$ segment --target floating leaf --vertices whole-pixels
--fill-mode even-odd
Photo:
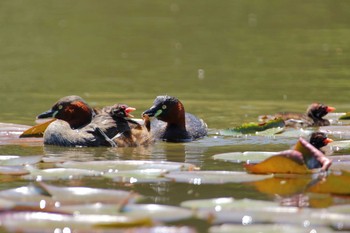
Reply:
[[[29,206],[34,206],[39,207],[41,202],[42,203],[43,203],[47,206],[54,206],[55,202],[47,192],[41,188],[37,186],[33,185],[28,185],[30,186],[24,186],[12,189],[4,190],[0,191],[0,198],[12,201],[16,203],[16,205]]]
[[[216,211],[219,211],[225,209],[234,209],[239,210],[254,209],[259,209],[277,207],[280,205],[276,202],[267,201],[263,201],[248,199],[241,199],[237,200],[233,198],[227,197],[219,197],[221,198],[203,199],[191,200],[185,201],[180,204],[180,206],[188,208],[193,210],[204,209]]]
[[[17,166],[30,165],[38,163],[41,161],[43,156],[20,156],[4,155],[0,155],[0,166]]]
[[[350,172],[350,156],[346,156],[346,158],[340,158],[336,160],[339,162],[333,162],[330,168],[331,171],[339,171]],[[335,157],[337,157],[336,155]],[[340,155],[339,157],[341,157]],[[332,158],[333,160],[333,157]]]
[[[267,122],[259,123],[246,123],[241,125],[241,126],[230,129],[220,130],[220,134],[226,136],[236,135],[245,134],[254,134],[257,132],[261,132],[269,129],[276,128],[278,129],[275,131],[271,131],[269,132],[273,134],[278,133],[282,131],[285,125],[283,119],[278,118],[278,119],[271,120]]]
[[[212,157],[216,160],[222,160],[231,162],[235,163],[248,162],[259,162],[278,153],[279,152],[270,152],[252,151],[248,151],[246,152],[234,152],[218,154],[217,154]]]
[[[113,215],[115,216],[105,215],[65,215],[53,213],[39,212],[9,212],[0,215],[0,220],[3,226],[8,230],[12,232],[65,232],[67,231],[72,232],[76,230],[85,230],[107,228],[105,227],[112,228],[144,226],[149,226],[153,224],[149,218],[144,218],[120,215],[121,216]]]
[[[324,171],[328,170],[328,169],[331,164],[331,160],[325,156],[322,152],[318,150],[303,138],[300,138],[296,144],[293,150],[289,150],[283,151],[277,154],[272,156],[261,162],[257,164],[246,163],[245,167],[249,172],[254,173],[262,174],[271,173],[285,173],[302,174],[306,174],[319,171],[317,169]]]
[[[328,144],[332,151],[338,151],[344,149],[346,149],[350,148],[350,140],[341,140],[339,141],[334,141]]]
[[[73,179],[79,179],[86,176],[99,176],[102,174],[98,171],[81,169],[69,168],[56,168],[42,169],[44,170],[37,169],[31,166],[26,166],[27,170],[31,173],[28,175],[23,176],[23,178],[31,180],[41,181],[48,180],[57,180],[62,179],[60,180]]]
[[[58,207],[57,210],[65,213],[77,215],[80,214],[87,215],[85,214],[92,215],[98,215],[96,214],[105,215],[116,215],[120,214],[121,209],[125,203],[121,202],[118,204],[110,204],[112,203],[107,204],[103,204],[99,202],[97,203],[88,204],[74,205],[66,205]]]
[[[257,233],[255,232],[263,233],[298,233],[313,232],[328,233],[332,232],[330,228],[322,227],[317,227],[315,230],[315,227],[296,226],[292,225],[272,224],[254,224],[252,225],[248,224],[244,225],[234,224],[224,224],[220,226],[214,226],[210,227],[209,232],[210,233]]]
[[[350,112],[346,112],[348,113],[341,113],[341,114],[338,119],[341,120],[349,120],[350,118]]]
[[[171,172],[164,175],[167,178],[173,179],[176,182],[189,183],[198,185],[203,184],[213,184],[234,183],[239,183],[250,182],[265,179],[272,177],[271,175],[262,175],[248,174],[244,172],[217,171],[181,171],[177,172]]]
[[[57,119],[54,119],[47,121],[43,123],[36,125],[26,130],[19,136],[20,138],[27,137],[43,137],[43,135],[46,129],[52,122],[56,120]]]
[[[97,161],[79,162],[71,161],[65,162],[61,164],[57,164],[57,166],[67,168],[89,169],[97,171],[119,171],[134,170],[157,169],[161,169],[169,171],[180,170],[192,170],[196,169],[195,165],[187,163],[173,162],[164,161],[132,160],[122,160],[118,161]]]
[[[164,222],[177,221],[189,218],[193,216],[193,212],[191,210],[179,207],[173,206],[164,205],[150,204],[130,204],[132,205],[128,205],[124,206],[123,211],[127,216],[147,216],[153,219],[151,220]]]
[[[215,224],[227,224],[232,223],[246,226],[260,224],[278,224],[300,226],[305,226],[305,222],[307,219],[307,226],[311,229],[328,227],[330,222],[330,221],[341,222],[348,220],[348,216],[324,212],[320,212],[316,210],[304,208],[304,209],[293,207],[277,207],[255,208],[251,209],[247,208],[237,209],[224,209],[215,211],[199,210],[197,216],[200,218],[208,220]],[[310,230],[305,232],[311,232]]]
[[[25,175],[29,173],[29,171],[25,168],[22,166],[0,166],[0,174],[3,175]]]
[[[304,174],[311,173],[304,163],[302,155],[300,152],[292,150],[288,150],[278,153],[278,154],[268,158],[265,160],[257,164],[246,163],[244,166],[249,172],[254,173],[262,174],[275,173],[287,173]]]
[[[133,202],[141,198],[141,196],[135,193],[130,192],[122,190],[104,189],[93,188],[85,187],[61,187],[50,185],[43,183],[39,183],[44,190],[51,195],[53,199],[61,203],[66,204],[89,203],[94,203],[98,202],[103,203],[111,203],[118,204],[122,203],[124,204]]]
[[[144,170],[139,170],[119,171],[113,171],[103,174],[104,177],[112,178],[115,182],[138,183],[151,182],[167,181],[169,180],[163,177],[162,176],[169,171],[162,169],[142,169]]]
[[[325,133],[329,136],[332,136],[332,138],[338,138],[343,140],[348,139],[350,139],[350,127],[348,126],[338,125],[340,126],[337,125],[333,126],[327,126],[319,127],[319,131]]]

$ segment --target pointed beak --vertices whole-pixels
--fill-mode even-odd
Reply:
[[[129,117],[135,117],[129,113],[131,113],[131,112],[136,110],[136,108],[131,107],[127,107],[125,110],[125,112],[128,118]]]
[[[336,109],[336,108],[328,106],[326,110],[328,113],[331,112],[335,111]]]
[[[51,109],[47,111],[42,113],[37,116],[37,119],[54,118],[57,113],[57,111],[54,111]]]
[[[323,143],[326,145],[332,142],[333,142],[333,140],[329,138],[325,138],[327,139],[324,139]]]
[[[151,107],[151,108],[143,112],[142,114],[143,118],[145,116],[151,117],[154,117],[157,111],[156,112],[157,109],[153,107]]]

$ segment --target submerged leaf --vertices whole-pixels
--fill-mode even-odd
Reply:
[[[350,173],[346,172],[342,172],[340,173],[331,173],[325,178],[320,180],[308,189],[309,192],[323,193],[327,193],[345,195],[349,195],[350,193]]]
[[[48,121],[47,121],[43,123],[36,125],[26,130],[19,136],[20,138],[27,137],[43,137],[43,135],[46,129],[50,124],[51,123],[57,119],[53,119]]]
[[[253,185],[259,192],[271,195],[277,195],[286,196],[295,194],[303,192],[309,183],[311,182],[312,178],[309,174],[305,176],[293,177],[288,178],[280,177],[275,177],[268,179],[260,181],[252,182],[251,185]]]
[[[284,120],[279,118],[277,119],[271,120],[267,122],[259,123],[247,123],[243,124],[240,126],[230,129],[221,130],[219,134],[226,136],[244,134],[254,134],[258,132],[262,133],[261,132],[269,129],[276,128],[278,129],[275,131],[271,131],[269,132],[273,134],[278,133],[282,131],[285,125]]]

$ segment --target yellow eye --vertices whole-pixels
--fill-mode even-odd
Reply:
[[[162,108],[164,110],[168,107],[165,105],[163,105]]]
[[[63,107],[64,106],[60,105],[58,107],[59,110],[63,109]]]

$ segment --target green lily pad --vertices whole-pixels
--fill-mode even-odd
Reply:
[[[0,166],[0,174],[3,175],[17,175],[17,176],[21,175],[25,175],[29,173],[29,171],[23,166]]]
[[[220,160],[227,161],[235,163],[240,163],[249,161],[254,163],[262,161],[267,158],[278,153],[279,152],[271,152],[253,151],[249,151],[245,152],[234,152],[217,154],[212,157],[216,160]]]
[[[350,173],[350,161],[342,161],[340,162],[333,162],[331,166],[330,165],[330,170],[333,171],[345,171]]]
[[[220,134],[224,136],[232,136],[244,134],[256,134],[258,131],[261,135],[262,134],[261,132],[269,129],[276,128],[276,130],[272,130],[268,131],[271,135],[278,133],[279,133],[284,130],[283,129],[285,125],[283,119],[278,118],[280,119],[271,120],[267,122],[261,123],[246,123],[234,128],[222,130],[220,130]]]
[[[350,112],[345,112],[347,113],[340,113],[340,116],[337,118],[340,120],[350,120]]]
[[[119,228],[143,226],[148,226],[152,225],[152,221],[148,218],[132,216],[118,215],[71,215],[43,212],[11,212],[0,215],[0,220],[2,224],[8,231],[13,232],[75,232],[75,230],[94,230],[106,228]]]
[[[296,226],[292,225],[272,224],[257,224],[249,225],[229,224],[224,224],[220,226],[213,226],[209,229],[209,233],[257,233],[255,232],[264,233],[299,233],[312,232],[316,230],[317,228],[317,233],[329,233],[333,232],[330,228],[322,227],[317,227],[316,229],[313,227]]]
[[[280,205],[276,202],[267,201],[263,201],[248,199],[241,199],[237,200],[233,198],[227,197],[219,197],[221,198],[203,199],[189,200],[181,203],[180,206],[195,210],[202,209],[212,210],[219,211],[223,209],[237,209],[241,210],[246,209],[259,209],[277,207]]]
[[[40,185],[45,191],[51,195],[54,200],[60,203],[65,205],[72,204],[94,203],[98,202],[101,203],[124,204],[128,203],[132,203],[141,198],[141,196],[135,193],[122,190],[106,189],[102,189],[86,187],[62,187],[50,185],[44,183],[40,183]]]
[[[0,198],[14,202],[16,205],[25,206],[31,206],[38,207],[41,205],[45,204],[45,206],[53,206],[55,205],[55,201],[51,198],[50,194],[46,192],[46,191],[39,187],[34,185],[30,185],[28,186],[24,186],[12,189],[9,189],[0,191]]]
[[[338,138],[343,140],[350,139],[350,128],[349,126],[337,125],[332,126],[332,125],[330,126],[323,126],[319,128],[319,131],[325,133],[329,136],[332,136],[332,138]]]
[[[337,151],[350,148],[350,140],[340,140],[338,141],[334,141],[330,143],[329,144],[330,149],[331,147],[331,150],[336,151]]]
[[[15,166],[32,165],[38,163],[41,161],[43,156],[25,156],[7,155],[0,155],[0,166]]]
[[[245,172],[218,171],[176,171],[163,175],[167,178],[173,179],[176,182],[195,184],[197,185],[204,184],[213,184],[234,183],[240,183],[251,182],[270,178],[274,175],[263,175],[249,174]]]
[[[164,205],[150,204],[132,204],[124,206],[123,211],[127,216],[147,216],[153,219],[151,220],[164,222],[177,221],[190,218],[193,216],[193,212],[190,210],[185,208],[173,206]]]
[[[169,171],[180,170],[192,170],[197,169],[194,164],[175,162],[162,161],[134,160],[121,160],[119,161],[99,161],[79,162],[71,161],[65,162],[61,164],[57,164],[58,167],[68,168],[85,169],[89,169],[97,171],[109,172],[118,171],[136,170],[155,169],[161,169]]]
[[[53,180],[62,180],[79,179],[83,177],[90,176],[100,176],[102,172],[91,170],[80,169],[70,168],[55,168],[45,169],[41,170],[31,166],[26,166],[27,170],[31,173],[23,176],[24,179],[40,181]]]
[[[168,172],[167,170],[163,169],[144,169],[142,170],[138,170],[118,171],[114,171],[108,172],[103,174],[104,177],[111,178],[116,182],[131,183],[141,183],[152,182],[169,181],[169,179],[164,178],[163,175]]]

